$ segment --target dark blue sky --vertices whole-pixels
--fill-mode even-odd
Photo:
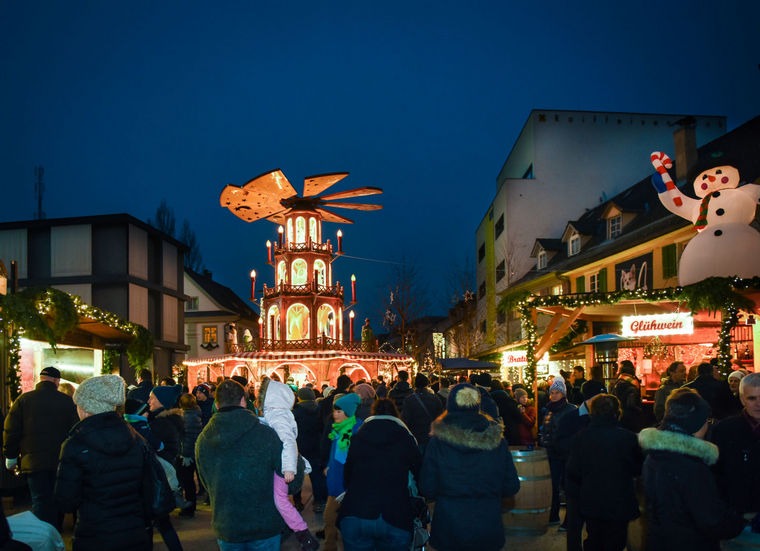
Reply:
[[[644,9],[607,1],[592,2],[310,1],[297,2],[95,1],[0,3],[0,221],[31,219],[35,213],[34,166],[45,167],[44,210],[49,218],[127,212],[145,221],[165,198],[180,222],[188,218],[200,241],[205,265],[220,282],[247,296],[249,270],[256,267],[262,282],[272,283],[264,242],[276,235],[276,226],[266,220],[247,225],[219,206],[218,196],[225,183],[241,185],[255,175],[280,167],[300,193],[304,176],[344,170],[352,174],[330,192],[368,185],[383,187],[381,212],[347,213],[357,224],[342,227],[346,254],[371,260],[339,259],[333,267],[344,284],[356,272],[359,292],[358,315],[380,319],[390,263],[410,258],[430,281],[432,312],[445,313],[451,288],[446,271],[474,259],[476,229],[495,193],[495,178],[532,108],[725,115],[730,129],[758,114],[760,86],[758,26],[760,2],[663,1]],[[325,224],[325,234],[333,237],[338,225]]]

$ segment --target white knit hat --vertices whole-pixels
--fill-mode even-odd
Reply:
[[[73,399],[75,403],[85,411],[93,415],[112,411],[125,403],[126,395],[126,385],[124,379],[117,375],[104,375],[90,378],[81,383],[74,393]]]

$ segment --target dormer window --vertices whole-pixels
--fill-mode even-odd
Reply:
[[[542,270],[546,268],[548,261],[548,257],[546,251],[543,251],[543,250],[538,253],[537,258],[537,268],[538,270]]]
[[[622,214],[618,214],[618,215],[608,218],[607,223],[607,235],[608,239],[612,239],[620,235],[622,231]]]
[[[568,256],[572,256],[576,255],[580,252],[581,248],[581,239],[580,235],[576,232],[571,235],[568,242]]]

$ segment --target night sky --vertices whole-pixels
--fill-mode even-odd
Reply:
[[[532,109],[548,109],[726,115],[729,130],[760,113],[759,1],[739,1],[662,1],[641,9],[638,2],[383,1],[267,2],[123,1],[22,1],[0,2],[0,221],[25,220],[35,217],[34,166],[45,166],[44,211],[48,219],[124,212],[147,221],[164,198],[175,212],[178,229],[186,218],[199,238],[204,264],[219,282],[247,297],[249,270],[257,269],[260,283],[273,284],[274,275],[266,263],[266,239],[276,240],[276,226],[267,220],[246,224],[218,205],[219,194],[226,183],[241,185],[258,174],[280,167],[300,194],[305,176],[329,172],[351,172],[328,193],[367,185],[384,188],[384,195],[360,200],[382,202],[384,210],[371,212],[340,211],[357,222],[353,225],[324,224],[326,238],[342,228],[346,255],[333,264],[337,279],[347,285],[352,272],[357,275],[357,317],[370,316],[378,328],[392,268],[406,258],[430,283],[430,313],[445,314],[453,289],[449,273],[475,261],[475,231],[494,196],[496,176]]]

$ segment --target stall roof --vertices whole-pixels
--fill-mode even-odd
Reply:
[[[467,370],[488,369],[496,369],[500,367],[497,363],[473,360],[466,358],[443,358],[438,360],[444,370],[448,369],[452,370],[457,369]]]

